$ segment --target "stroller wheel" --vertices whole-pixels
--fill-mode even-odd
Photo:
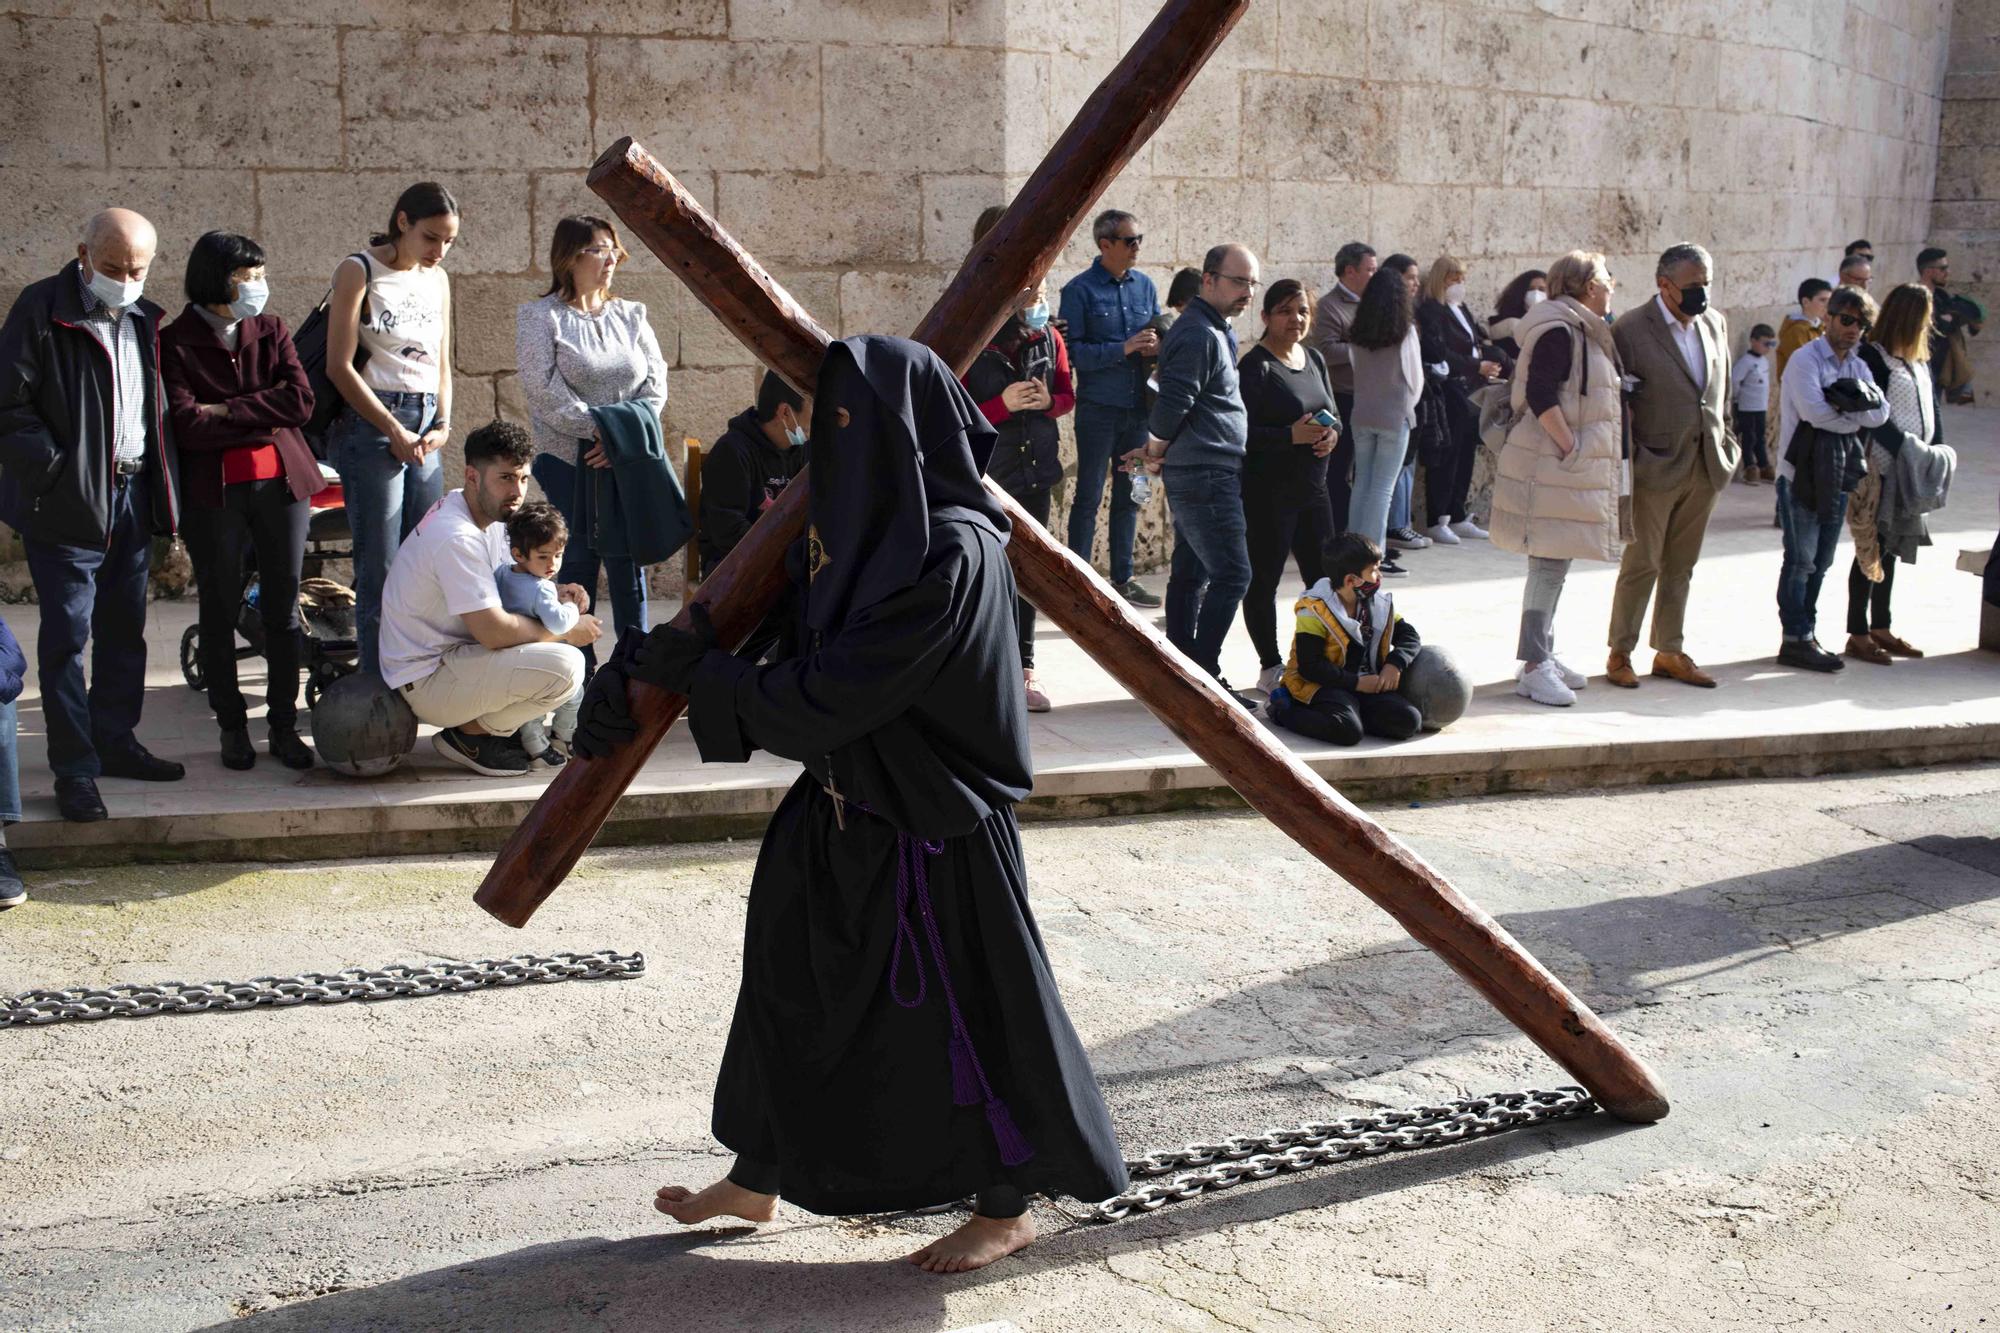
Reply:
[[[198,691],[204,689],[204,675],[201,662],[199,625],[191,625],[185,630],[180,643],[180,665],[185,681],[191,689]]]

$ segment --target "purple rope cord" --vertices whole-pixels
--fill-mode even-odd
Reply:
[[[965,1024],[956,996],[928,889],[927,858],[943,851],[943,843],[927,841],[898,831],[897,934],[888,981],[893,1001],[908,1010],[919,1007],[928,995],[917,935],[908,913],[913,898],[923,926],[948,1011],[951,1030],[949,1050],[955,1106],[982,1104],[1004,1165],[1019,1166],[1032,1158],[1035,1152],[1015,1124],[1004,1101],[994,1093]],[[918,975],[915,997],[906,999],[898,982],[906,946]]]

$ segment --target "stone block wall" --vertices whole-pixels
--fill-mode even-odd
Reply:
[[[1933,225],[1934,242],[1950,250],[1952,288],[1984,303],[1991,319],[1982,335],[1969,341],[1975,375],[1974,391],[1982,398],[2000,392],[2000,0],[1958,0],[1953,14],[1950,59],[1945,80]]]
[[[907,331],[949,278],[980,209],[1005,200],[1156,10],[1153,0],[441,0],[418,6],[375,0],[0,0],[0,300],[66,259],[84,215],[114,201],[147,211],[164,237],[151,293],[174,308],[187,244],[209,226],[254,234],[272,255],[274,310],[295,321],[319,298],[339,257],[363,244],[406,182],[436,177],[464,201],[462,240],[448,261],[456,295],[457,424],[521,411],[513,355],[513,307],[543,290],[549,229],[564,212],[602,210],[581,175],[606,144],[629,133],[651,148],[831,329]],[[1218,240],[1243,240],[1265,255],[1265,276],[1330,281],[1332,253],[1350,237],[1429,260],[1446,248],[1469,261],[1471,295],[1482,308],[1513,273],[1576,245],[1608,251],[1628,302],[1644,299],[1659,248],[1695,238],[1718,255],[1718,296],[1738,329],[1782,311],[1800,277],[1831,274],[1844,240],[1868,235],[1892,275],[1906,272],[1931,223],[1950,0],[1255,0],[1237,30],[1104,201],[1137,212],[1147,236],[1143,262],[1160,284]],[[623,293],[645,302],[672,364],[669,435],[709,438],[752,397],[758,373],[745,352],[647,255],[620,280]],[[1057,285],[1094,254],[1086,233],[1073,240],[1052,278]],[[1157,500],[1143,536],[1153,560],[1165,552]],[[1979,114],[1966,109],[1950,123],[1973,134]]]

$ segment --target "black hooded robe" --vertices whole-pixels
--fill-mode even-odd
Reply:
[[[1032,913],[1013,807],[1032,787],[1005,518],[978,482],[994,434],[956,379],[928,348],[902,340],[862,336],[832,346],[814,398],[812,515],[801,656],[760,667],[718,651],[703,658],[691,693],[690,728],[705,761],[741,761],[757,747],[806,765],[769,824],[749,891],[742,981],[714,1101],[713,1133],[743,1159],[776,1167],[785,1199],[816,1214],[878,1213],[949,1203],[995,1185],[1095,1202],[1126,1188],[1124,1163],[1086,1055],[1064,1011]]]

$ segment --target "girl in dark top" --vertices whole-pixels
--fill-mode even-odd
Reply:
[[[1487,328],[1495,346],[1510,360],[1518,361],[1520,352],[1515,334],[1516,324],[1535,305],[1548,298],[1548,284],[1546,271],[1530,269],[1516,276],[1500,294],[1496,301],[1495,313]]]
[[[1451,256],[1440,256],[1433,264],[1425,281],[1425,297],[1416,312],[1425,366],[1446,365],[1447,373],[1439,384],[1446,413],[1447,454],[1435,464],[1426,461],[1428,527],[1424,533],[1441,545],[1455,545],[1465,538],[1485,538],[1489,534],[1474,521],[1467,508],[1471,477],[1479,446],[1479,410],[1471,394],[1508,375],[1512,361],[1491,344],[1484,329],[1465,305],[1465,265]]]
[[[161,370],[182,467],[184,506],[182,532],[197,579],[202,668],[210,704],[221,730],[221,760],[229,769],[250,769],[256,760],[236,667],[236,629],[249,559],[254,554],[267,664],[267,732],[269,752],[288,768],[311,768],[313,754],[295,732],[301,659],[298,596],[311,497],[329,484],[299,430],[313,412],[314,396],[290,335],[278,317],[262,314],[267,294],[264,251],[250,238],[218,231],[201,236],[189,256],[185,280],[188,303],[180,317],[161,332]]]
[[[1052,324],[1044,283],[1010,317],[965,375],[965,384],[1000,436],[986,473],[1044,527],[1049,521],[1052,486],[1062,477],[1057,419],[1075,408],[1075,396],[1066,344]],[[1017,598],[1019,642],[1028,712],[1050,712],[1052,702],[1039,687],[1034,666],[1037,611],[1026,598]]]
[[[1238,377],[1250,427],[1241,483],[1252,578],[1243,603],[1245,623],[1260,657],[1259,693],[1266,693],[1276,685],[1284,660],[1277,638],[1275,599],[1288,554],[1296,555],[1304,584],[1310,585],[1322,577],[1320,550],[1328,536],[1324,460],[1338,439],[1339,425],[1326,366],[1319,352],[1305,345],[1315,295],[1296,279],[1282,279],[1270,285],[1263,300],[1264,335],[1240,361]]]

